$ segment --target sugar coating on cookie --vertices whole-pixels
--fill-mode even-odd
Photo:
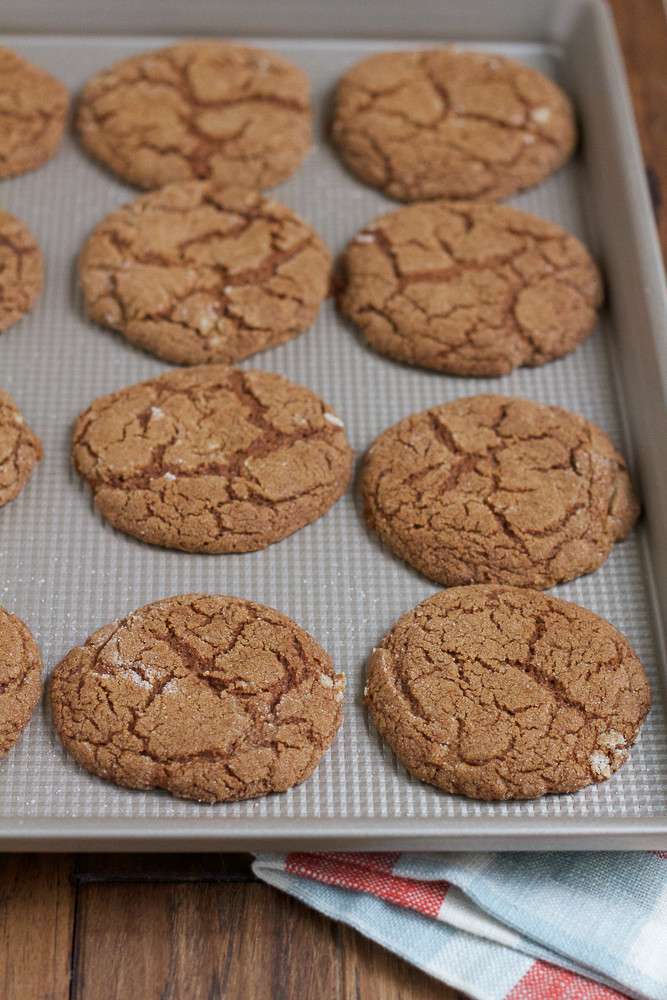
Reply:
[[[33,307],[41,291],[43,282],[43,263],[40,249],[33,235],[25,224],[6,211],[0,208],[0,332],[18,320]]]
[[[592,571],[603,563],[615,543],[627,537],[640,511],[623,459],[604,432],[591,422],[564,409],[518,398],[487,394],[458,399],[405,418],[376,438],[366,457],[361,480],[365,519],[393,551],[431,579],[446,585],[493,582],[544,589]]]
[[[0,178],[11,177],[39,167],[55,154],[61,141],[69,104],[68,94],[64,85],[49,73],[8,48],[0,47]]]
[[[345,675],[335,673],[329,656],[312,637],[284,614],[260,604],[230,596],[187,594],[152,603],[94,633],[83,646],[72,649],[54,670],[49,695],[58,734],[69,753],[90,772],[123,786],[146,789],[163,787],[176,796],[210,802],[245,799],[287,789],[311,775],[341,725]]]
[[[652,698],[643,667],[627,639],[608,622],[582,607],[527,588],[476,585],[452,588],[434,595],[400,618],[369,658],[365,700],[377,729],[413,775],[446,791],[480,799],[526,799],[557,792],[572,792],[610,776],[623,764],[648,712]]]
[[[0,506],[14,499],[19,493],[32,473],[36,462],[44,456],[40,440],[28,426],[17,405],[9,394],[0,389]]]
[[[344,492],[350,477],[352,454],[340,418],[313,392],[274,373],[238,369],[214,364],[173,371],[95,400],[76,420],[73,435],[73,461],[78,472],[91,486],[97,507],[113,526],[144,541],[191,552],[245,552],[263,548],[323,515]]]
[[[321,238],[306,222],[281,203],[244,188],[229,188],[217,182],[197,181],[170,185],[142,196],[107,216],[95,229],[79,257],[79,275],[86,305],[93,319],[102,326],[118,329],[134,344],[177,364],[230,363],[288,340],[310,327],[329,288],[331,257]]]
[[[539,183],[569,158],[577,139],[573,108],[566,94],[542,73],[506,57],[447,48],[375,54],[352,67],[338,84],[332,123],[332,137],[350,169],[364,181],[398,200],[415,201],[444,197],[500,199]]]
[[[369,223],[349,243],[342,260],[339,306],[363,331],[369,343],[378,351],[399,361],[453,374],[469,376],[504,375],[520,365],[537,366],[569,353],[592,331],[602,299],[602,284],[599,272],[583,244],[559,226],[522,211],[488,202],[442,200],[402,207]]]
[[[92,77],[82,89],[77,106],[76,126],[82,143],[89,152],[124,179],[140,187],[154,188],[176,180],[214,179],[222,183],[264,189],[282,182],[296,170],[311,146],[311,114],[308,79],[298,67],[274,53],[217,40],[199,40],[129,57]]]
[[[41,676],[43,665],[35,639],[25,623],[15,615],[0,607],[0,756],[4,756],[15,744],[27,724],[40,698],[42,689]]]

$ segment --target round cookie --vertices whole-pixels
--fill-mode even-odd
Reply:
[[[98,399],[76,419],[73,435],[73,461],[78,472],[91,486],[97,507],[113,526],[144,541],[190,552],[245,552],[263,548],[318,518],[344,493],[350,476],[352,455],[340,418],[315,394],[275,373],[241,370],[221,365],[207,365],[173,371]]]
[[[66,749],[86,770],[122,786],[137,788],[164,788],[176,796],[210,802],[252,798],[288,788],[307,779],[330,746],[341,723],[345,675],[335,673],[330,658],[306,632],[279,611],[236,597],[188,594],[152,603],[94,633],[82,647],[74,648],[54,670],[49,694],[57,732]]]
[[[416,201],[437,198],[470,198],[501,199],[540,182],[569,158],[577,138],[572,104],[560,88],[538,71],[504,57],[449,48],[427,50],[376,54],[356,64],[342,78],[337,89],[332,125],[332,137],[349,167],[359,178],[397,200]]]
[[[537,366],[571,352],[591,331],[602,299],[602,283],[597,269],[583,244],[560,227],[521,211],[487,201],[437,201],[406,206],[370,222],[349,244],[343,257],[339,306],[361,328],[370,344],[379,352],[399,361],[457,375],[491,376],[504,375],[520,365]]]
[[[64,85],[40,67],[7,48],[0,46],[0,179],[20,174],[40,166],[56,153],[62,137],[69,104],[68,94]]]
[[[77,106],[76,126],[82,143],[91,154],[125,180],[142,188],[154,188],[176,180],[213,179],[225,185],[242,185],[255,189],[269,188],[285,180],[296,170],[311,147],[311,115],[308,80],[303,72],[287,60],[273,53],[211,39],[183,43],[127,58],[91,78],[82,89]]]
[[[362,470],[361,484],[366,520],[394,552],[429,577],[445,585],[492,582],[544,589],[594,570],[606,559],[615,543],[627,537],[640,511],[624,462],[605,433],[593,423],[562,408],[520,399],[488,394],[458,399],[405,418],[379,436],[370,448]]]
[[[319,235],[285,205],[244,188],[227,188],[216,182],[198,181],[170,185],[142,196],[107,216],[97,227],[85,245],[79,259],[79,275],[86,305],[95,322],[120,331],[134,344],[177,364],[230,363],[291,339],[311,325],[329,288],[331,257]]]
[[[43,666],[38,647],[29,629],[21,619],[0,607],[0,756],[4,756],[15,744],[29,721],[33,711],[40,699],[42,687],[41,676]]]
[[[546,794],[571,792],[610,776],[625,761],[651,705],[651,694],[641,663],[626,638],[608,622],[584,608],[540,592],[522,588],[478,585],[448,589],[431,597],[400,618],[370,657],[365,700],[377,729],[413,775],[449,792],[479,799],[528,799]]]
[[[41,292],[43,281],[43,268],[41,252],[34,237],[25,224],[7,212],[0,208],[0,331],[5,329],[20,318],[32,308]]]
[[[32,473],[35,463],[44,456],[40,440],[26,424],[22,415],[11,396],[0,388],[0,507],[17,496]]]

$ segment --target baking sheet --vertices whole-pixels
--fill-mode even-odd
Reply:
[[[499,379],[464,379],[402,366],[373,353],[327,301],[310,331],[287,344],[241,362],[241,367],[276,371],[318,392],[343,418],[356,457],[354,481],[346,494],[324,517],[262,552],[219,556],[190,555],[149,546],[113,530],[95,509],[88,489],[70,467],[70,433],[75,416],[96,397],[171,369],[169,364],[135,349],[120,336],[98,328],[87,319],[76,283],[76,256],[99,219],[138,194],[87,158],[70,135],[55,159],[41,169],[0,184],[0,204],[28,224],[43,249],[46,286],[34,311],[0,336],[0,385],[12,395],[44,445],[45,456],[19,497],[0,511],[0,604],[24,619],[37,639],[48,674],[68,651],[102,625],[158,598],[194,591],[239,595],[280,609],[312,634],[347,677],[343,727],[312,778],[288,792],[242,803],[206,805],[178,800],[164,792],[121,789],[87,774],[61,749],[44,696],[19,744],[0,763],[0,840],[6,848],[231,849],[261,847],[345,847],[497,848],[655,846],[667,843],[667,746],[663,686],[647,552],[652,543],[645,520],[596,572],[551,591],[607,618],[626,635],[642,659],[654,693],[654,706],[626,765],[609,780],[575,793],[525,802],[483,803],[445,794],[410,777],[376,733],[362,705],[366,656],[400,615],[439,588],[389,552],[365,527],[358,488],[359,463],[374,437],[403,416],[457,397],[484,392],[523,396],[580,412],[603,428],[635,467],[633,443],[625,428],[625,388],[618,385],[616,340],[623,335],[606,310],[592,336],[571,355],[537,369],[522,369]],[[336,255],[366,221],[398,206],[350,177],[325,139],[325,121],[334,82],[352,63],[377,50],[433,44],[431,40],[241,39],[289,57],[310,76],[315,113],[316,148],[295,176],[270,193],[308,219]],[[130,54],[172,43],[173,37],[54,37],[6,36],[0,40],[57,75],[74,94],[91,74]],[[580,155],[550,179],[507,203],[557,222],[593,246],[603,259],[605,249],[592,198],[595,182]],[[478,37],[469,47],[501,52],[571,84],[567,52],[545,44],[486,43]]]

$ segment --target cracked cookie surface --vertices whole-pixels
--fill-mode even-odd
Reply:
[[[473,585],[445,590],[422,602],[398,621],[369,658],[365,701],[378,730],[413,775],[449,792],[481,799],[525,799],[555,792],[571,792],[610,776],[625,761],[651,705],[651,694],[642,665],[627,639],[611,624],[586,609],[538,591],[521,588]]]
[[[14,499],[19,493],[32,473],[35,463],[44,456],[40,440],[28,426],[15,402],[7,393],[0,389],[0,506]]]
[[[347,246],[342,262],[339,307],[359,326],[374,349],[399,361],[458,375],[491,376],[504,375],[520,365],[537,366],[571,352],[591,331],[602,299],[602,283],[597,269],[583,244],[560,227],[528,213],[492,203],[459,200],[405,206],[366,225]]]
[[[120,330],[129,341],[176,364],[231,363],[295,337],[311,325],[329,288],[331,257],[321,238],[308,224],[283,204],[243,188],[230,188],[206,181],[174,184],[142,196],[105,217],[85,244],[79,259],[79,276],[88,312],[99,325]]]
[[[96,505],[113,526],[146,542],[192,552],[243,552],[261,549],[323,515],[344,492],[350,477],[352,455],[341,419],[313,392],[271,372],[243,371],[216,363],[173,371],[95,400],[76,420],[73,435],[73,465],[92,488]]]
[[[18,740],[40,698],[42,689],[41,675],[43,666],[38,647],[32,634],[25,623],[15,615],[0,607],[0,756],[4,756]]]
[[[34,237],[25,224],[4,210],[0,209],[0,331],[5,329],[20,318],[32,308],[41,292],[43,281],[43,263],[40,249]]]
[[[175,180],[214,179],[222,183],[264,189],[282,182],[296,170],[311,146],[311,113],[308,81],[304,73],[289,61],[273,53],[217,40],[199,40],[139,54],[121,61],[91,78],[81,91],[77,107],[76,125],[83,145],[95,157],[128,182],[144,188],[155,188]]]
[[[605,433],[591,422],[560,407],[490,394],[462,398],[405,418],[376,438],[365,459],[361,480],[365,518],[392,551],[432,579],[446,585],[493,582],[544,589],[592,571],[603,563],[615,543],[628,535],[640,511],[624,462]]]
[[[0,46],[0,178],[11,177],[39,167],[56,153],[62,137],[69,104],[68,94],[64,85],[45,70],[9,49]]]
[[[140,789],[164,788],[176,796],[210,802],[251,798],[286,789],[308,778],[331,744],[341,723],[344,675],[335,673],[330,658],[308,633],[279,611],[240,598],[216,595],[188,594],[155,602],[95,632],[82,647],[74,648],[54,670],[50,688],[50,700],[59,737],[70,754],[87,770],[116,784]]]
[[[438,198],[466,198],[503,199],[520,190],[538,184],[570,157],[577,137],[572,105],[562,90],[540,72],[502,56],[445,48],[412,52],[377,53],[352,67],[340,81],[336,94],[331,136],[351,170],[362,180],[398,200],[417,201]]]

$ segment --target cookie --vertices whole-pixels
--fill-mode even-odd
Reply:
[[[71,650],[54,671],[49,693],[57,732],[66,749],[86,770],[122,786],[145,789],[164,788],[176,796],[210,802],[246,799],[284,790],[309,778],[333,740],[342,720],[344,675],[335,673],[329,656],[301,627],[278,611],[237,597],[188,594],[152,603],[94,633],[83,646]]]
[[[274,373],[242,370],[214,364],[173,371],[98,399],[76,419],[73,435],[73,461],[78,472],[91,486],[97,507],[113,526],[144,541],[190,552],[246,552],[263,548],[322,516],[344,492],[350,477],[352,454],[340,419],[316,394]]]
[[[76,125],[81,141],[88,152],[129,183],[149,189],[174,181],[212,179],[226,185],[240,185],[262,190],[282,182],[296,170],[311,147],[311,113],[308,81],[304,73],[289,61],[270,52],[212,39],[187,42],[130,57],[93,76],[82,89],[77,106]]]
[[[607,621],[579,606],[531,589],[475,584],[437,593],[400,618],[369,658],[365,700],[377,729],[413,775],[446,791],[478,799],[531,799],[550,793],[568,793],[610,777],[626,760],[651,704],[651,693],[641,663],[627,639]]]
[[[376,438],[366,457],[360,480],[367,522],[395,553],[430,578],[443,584],[500,583],[544,589],[592,571],[604,562],[615,543],[627,537],[640,511],[624,462],[604,432],[593,423],[560,407],[490,394],[458,399],[405,418]]]
[[[35,303],[41,291],[43,282],[43,268],[41,252],[35,238],[24,223],[0,208],[0,331],[4,330],[30,310]]]
[[[447,48],[420,51],[380,53],[365,59],[351,68],[341,80],[337,89],[332,124],[332,137],[348,166],[359,178],[397,200],[416,201],[437,198],[467,198],[502,199],[542,181],[571,155],[577,138],[573,107],[564,92],[540,72],[505,57]]]
[[[14,499],[19,493],[32,473],[35,463],[44,456],[40,440],[28,426],[16,404],[9,394],[0,389],[0,506]]]
[[[92,318],[100,325],[121,331],[132,343],[176,364],[230,363],[293,338],[311,325],[329,288],[331,257],[317,232],[284,205],[244,188],[228,188],[216,182],[196,181],[171,185],[142,196],[107,216],[88,240],[79,258],[79,274],[85,302]]]
[[[29,629],[21,619],[0,607],[0,756],[4,756],[15,744],[29,721],[33,711],[40,699],[42,687],[41,676],[43,666],[38,647]]]
[[[602,284],[598,270],[581,242],[558,226],[522,211],[489,202],[459,200],[422,203],[403,207],[371,222],[349,243],[342,261],[339,306],[359,326],[375,350],[396,360],[452,374],[470,376],[499,376],[521,365],[536,366],[570,353],[591,331],[602,299]]]
[[[7,48],[0,47],[0,179],[24,173],[42,165],[54,155],[59,147],[64,129],[69,103],[67,90],[62,83],[40,67]]]

